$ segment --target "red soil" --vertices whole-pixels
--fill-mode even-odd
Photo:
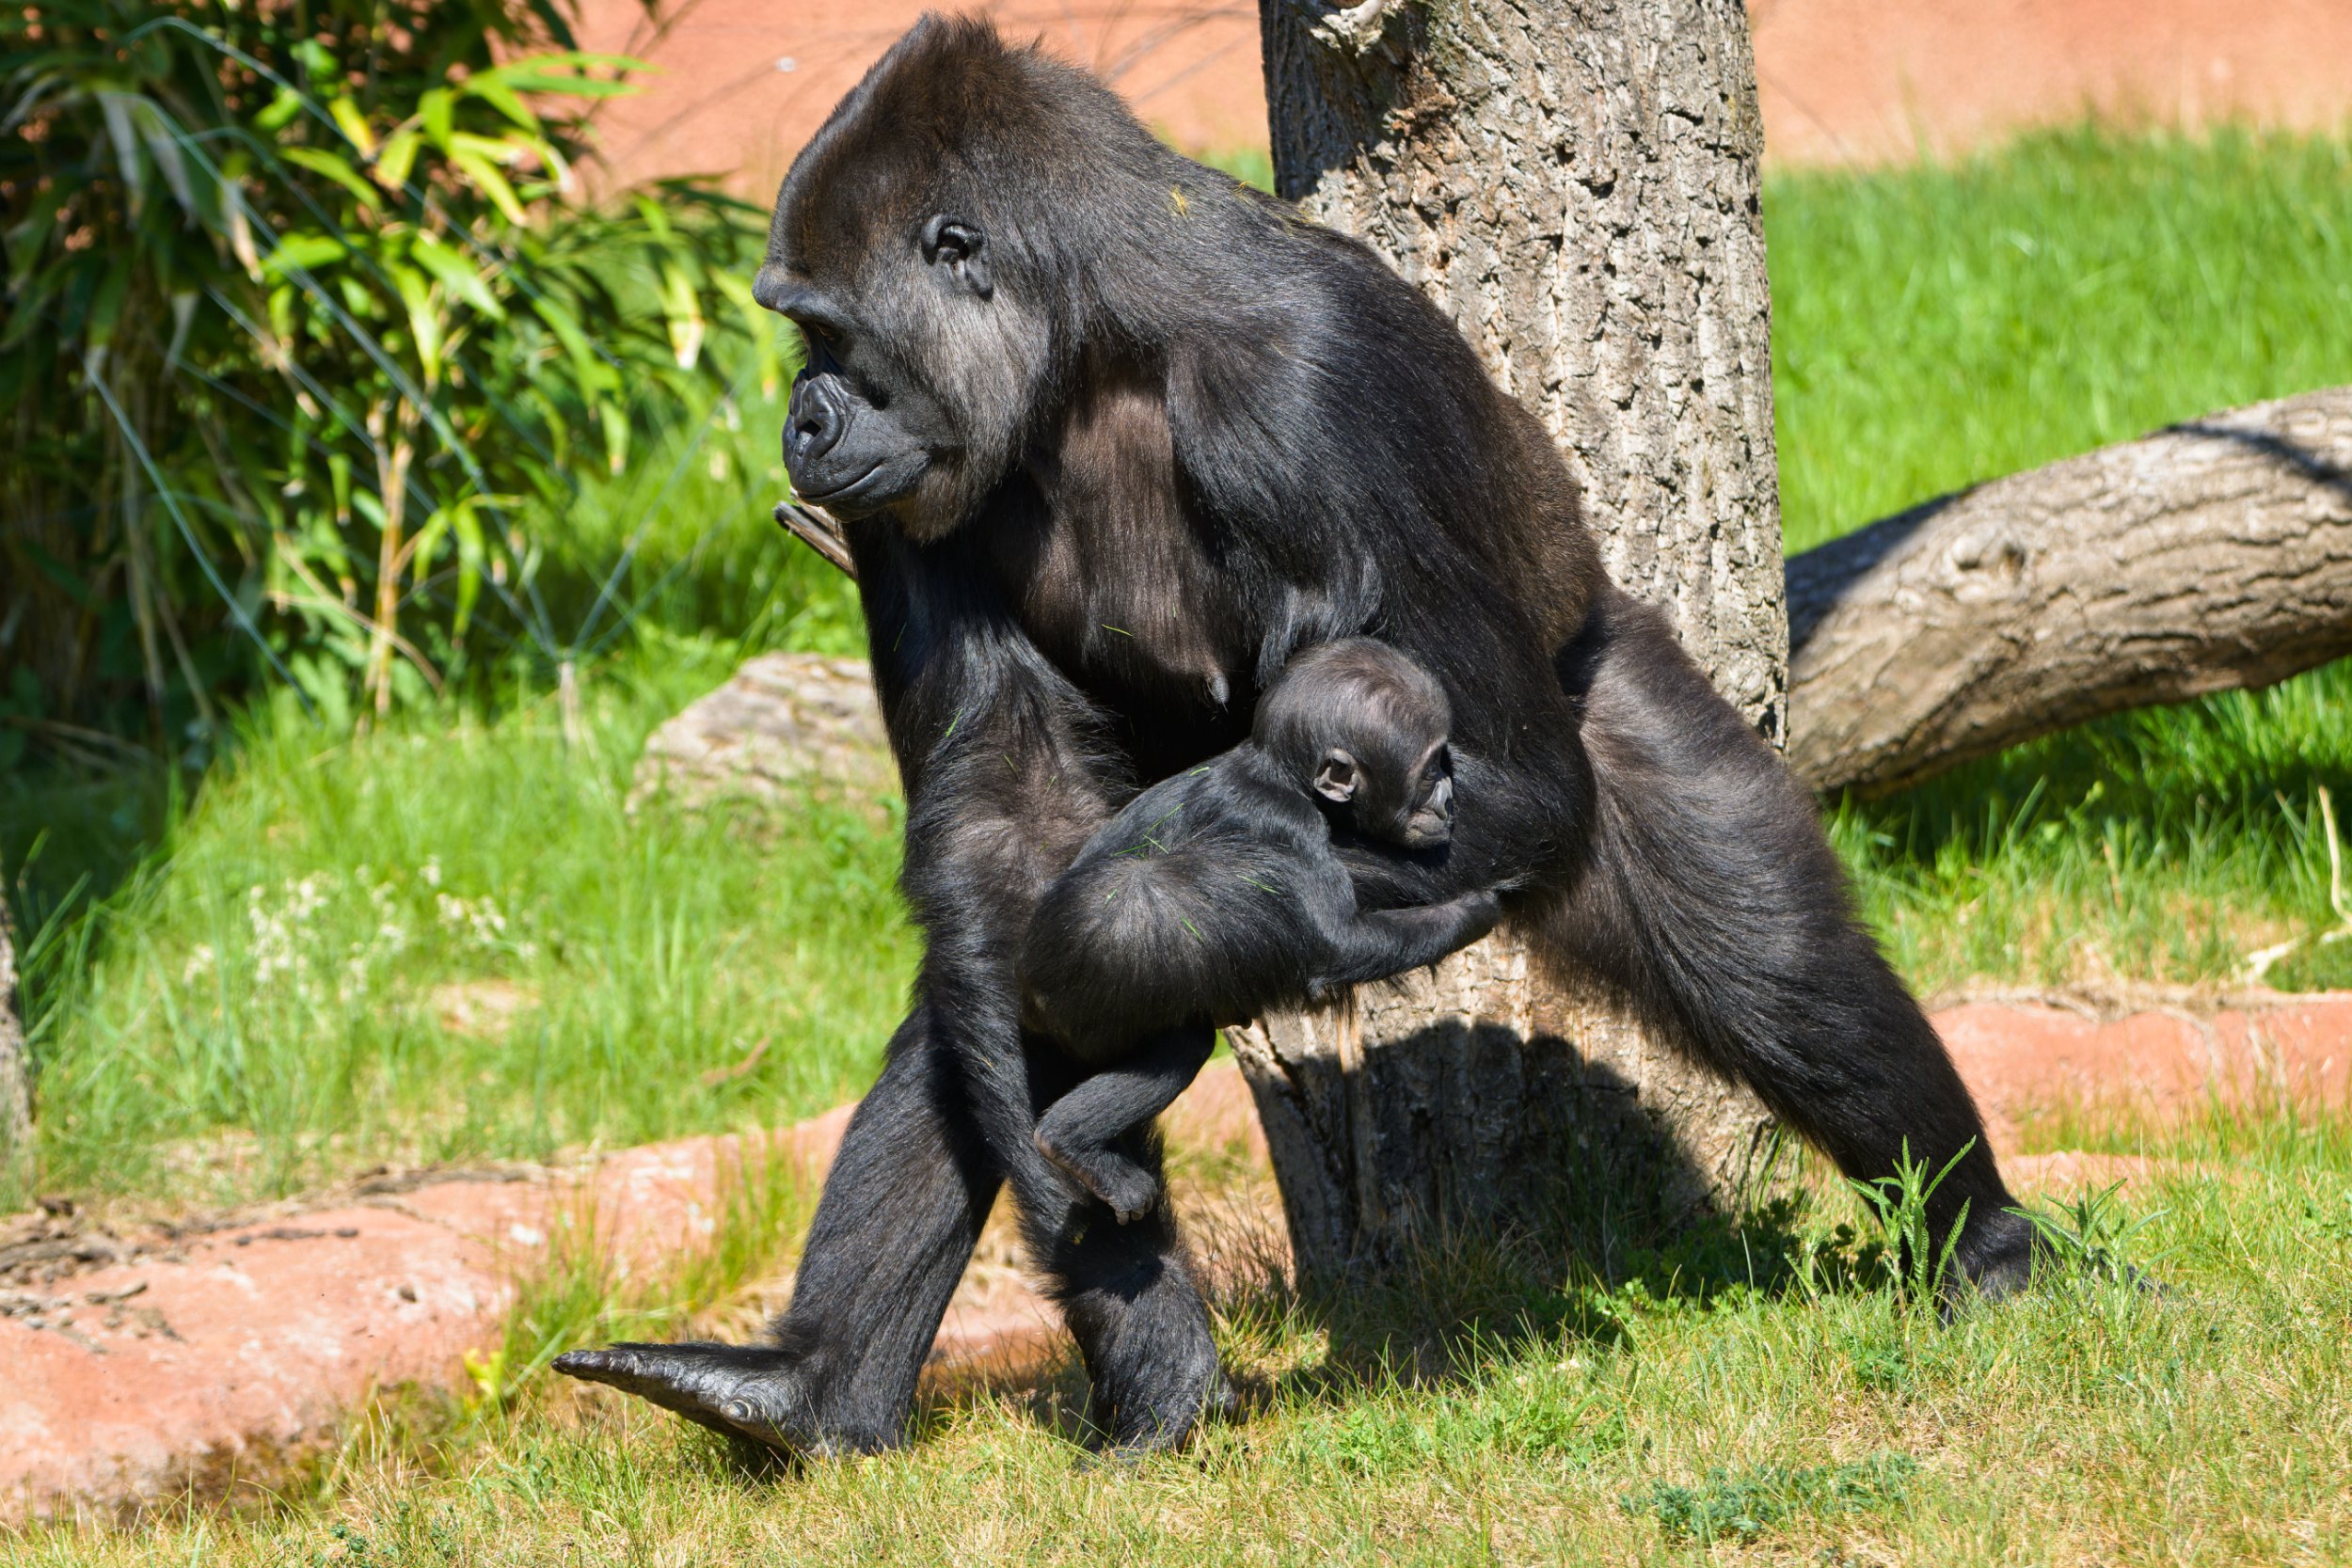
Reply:
[[[1883,162],[1966,150],[2029,126],[2074,119],[2090,110],[2129,120],[2192,127],[2227,119],[2309,128],[2342,124],[2352,109],[2352,6],[2328,0],[1750,0],[1769,155],[1788,163]],[[606,105],[601,121],[612,174],[623,182],[683,171],[726,174],[744,193],[764,198],[796,150],[861,73],[927,7],[924,0],[685,0],[658,38],[645,29],[638,0],[584,0],[582,45],[634,54],[661,68],[646,93]],[[1263,148],[1266,136],[1256,8],[1240,0],[985,0],[969,8],[1104,73],[1150,122],[1189,150]]]
[[[663,1271],[714,1232],[729,1178],[747,1153],[740,1140],[722,1136],[633,1149],[569,1172],[485,1172],[367,1184],[320,1208],[289,1207],[246,1224],[126,1246],[122,1260],[87,1269],[71,1256],[28,1267],[21,1244],[0,1296],[0,1518],[67,1503],[150,1498],[313,1441],[376,1387],[409,1380],[464,1386],[463,1354],[493,1347],[517,1278],[545,1266],[552,1238],[593,1238],[622,1269]],[[2167,1008],[2105,1022],[2056,1006],[1994,1002],[1961,1005],[1935,1016],[2020,1193],[2054,1192],[2194,1172],[2136,1157],[2077,1152],[2015,1156],[2020,1129],[2106,1121],[2148,1128],[2220,1104],[2341,1113],[2352,1089],[2352,992],[2201,1012]],[[1219,1201],[1179,1187],[1205,1266],[1220,1275],[1281,1243],[1263,1143],[1238,1072],[1227,1064],[1205,1072],[1168,1118],[1180,1166],[1204,1158],[1247,1170]],[[1050,1310],[1025,1284],[1008,1227],[993,1224],[943,1329],[934,1360],[948,1364],[1035,1354],[1059,1341]],[[850,1115],[845,1107],[771,1138],[768,1153],[815,1169],[828,1162]],[[0,1230],[0,1243],[41,1226],[31,1218]]]

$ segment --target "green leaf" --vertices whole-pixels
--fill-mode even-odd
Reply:
[[[139,138],[131,122],[133,106],[139,102],[134,96],[106,91],[98,96],[107,133],[107,139],[114,150],[118,171],[129,197],[129,206],[134,213],[138,211],[144,197],[144,165],[138,154]]]
[[[364,181],[346,160],[335,153],[322,150],[301,147],[285,147],[278,150],[280,157],[288,162],[330,179],[344,188],[370,213],[375,210],[378,193]]]
[[[764,395],[772,399],[780,389],[782,378],[781,357],[776,346],[776,319],[758,305],[749,283],[732,272],[719,271],[711,277],[716,289],[738,309],[755,351]]]
[[[664,261],[661,269],[661,301],[675,363],[682,369],[692,370],[697,363],[706,327],[698,295],[683,268],[673,261]]]
[[[281,237],[276,247],[262,261],[263,272],[282,277],[290,271],[314,269],[341,259],[347,253],[347,247],[340,241],[324,235],[296,234]]]
[[[521,128],[535,135],[541,131],[540,119],[528,107],[511,86],[496,71],[486,71],[470,78],[461,90],[485,103]]]
[[[538,153],[540,149],[536,141],[512,133],[496,137],[458,130],[450,136],[450,149],[453,153],[465,153],[479,156],[498,166],[512,166]]]
[[[295,44],[293,52],[315,84],[320,79],[332,81],[340,78],[340,72],[335,56],[316,39],[305,38]]]
[[[667,214],[659,204],[647,197],[641,195],[634,198],[634,206],[651,232],[656,243],[665,245],[672,244],[676,236]]]
[[[301,113],[304,101],[303,95],[289,87],[280,87],[269,103],[254,117],[253,125],[260,130],[272,133],[281,130]]]
[[[605,400],[598,403],[596,410],[605,441],[609,467],[612,474],[617,477],[626,467],[628,445],[628,424],[626,411],[614,401]]]
[[[355,102],[347,96],[339,96],[328,104],[328,111],[337,125],[353,145],[364,155],[373,155],[376,145],[373,134]]]
[[[128,118],[136,128],[137,135],[163,174],[167,186],[183,212],[201,218],[195,190],[191,184],[179,136],[166,114],[151,101],[142,98],[124,99],[128,106]],[[107,95],[110,103],[123,95]]]
[[[554,94],[597,99],[605,99],[636,94],[644,89],[638,83],[556,71],[532,69],[533,61],[518,61],[501,73],[507,85],[521,92]],[[641,62],[631,61],[630,66],[638,70],[650,70]]]
[[[446,150],[450,143],[453,132],[453,96],[446,87],[427,90],[421,98],[418,111],[427,134],[437,145]]]
[[[109,341],[128,291],[136,258],[127,250],[116,256],[92,301],[85,331],[87,342],[93,346],[103,346]]]
[[[544,320],[568,352],[576,357],[584,358],[591,356],[588,341],[578,321],[566,308],[552,297],[542,294],[532,300],[534,311]]]
[[[479,497],[469,497],[455,510],[453,520],[458,549],[459,571],[453,635],[462,639],[479,594],[486,557],[484,535],[479,519]]]
[[[386,140],[374,165],[374,174],[378,182],[389,188],[397,189],[405,185],[413,167],[416,156],[422,145],[422,137],[420,132],[412,128],[399,131]]]
[[[468,304],[492,319],[504,320],[505,311],[471,261],[464,255],[427,234],[418,234],[411,243],[410,253],[414,260]]]
[[[420,361],[429,381],[438,381],[441,362],[442,328],[437,313],[433,309],[428,282],[416,269],[400,263],[389,263],[387,269],[404,303]]]
[[[475,152],[452,149],[449,155],[451,163],[512,222],[521,224],[527,221],[525,210],[507,178],[485,158]]]

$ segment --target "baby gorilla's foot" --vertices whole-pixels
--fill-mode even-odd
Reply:
[[[1109,1148],[1094,1148],[1082,1151],[1061,1148],[1041,1127],[1033,1140],[1040,1152],[1079,1186],[1108,1206],[1120,1225],[1130,1224],[1149,1213],[1159,1199],[1162,1184],[1141,1165]]]

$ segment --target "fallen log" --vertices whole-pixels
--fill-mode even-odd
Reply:
[[[1820,791],[1883,794],[1985,753],[2123,709],[2273,683],[2352,652],[2352,388],[2338,388],[2220,413],[1930,501],[1789,560],[1790,764]]]

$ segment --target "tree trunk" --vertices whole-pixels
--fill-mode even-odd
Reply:
[[[17,972],[10,922],[5,904],[0,904],[0,1178],[6,1178],[23,1166],[28,1175],[32,1129],[30,1062],[19,1010]]]
[[[2352,388],[2338,388],[2212,416],[1926,503],[1796,557],[1788,569],[1794,654],[1791,762],[1819,789],[1884,792],[1962,762],[2112,711],[2272,682],[2352,652]]]
[[[1776,744],[1786,729],[1786,620],[1769,375],[1769,302],[1757,191],[1761,132],[1745,13],[1739,0],[1565,0],[1512,7],[1486,0],[1369,0],[1344,11],[1316,0],[1260,0],[1278,188],[1314,219],[1364,238],[1455,318],[1498,380],[1548,421],[1579,478],[1615,580],[1667,609],[1683,641],[1730,700]],[[1662,1219],[1737,1188],[1750,1176],[1770,1121],[1753,1097],[1699,1072],[1592,999],[1563,995],[1532,978],[1524,951],[1506,933],[1404,985],[1235,1033],[1234,1044],[1266,1127],[1302,1276],[1325,1281],[1401,1257],[1454,1221],[1535,1220],[1569,1185],[1603,1190],[1613,1209],[1663,1199]]]

